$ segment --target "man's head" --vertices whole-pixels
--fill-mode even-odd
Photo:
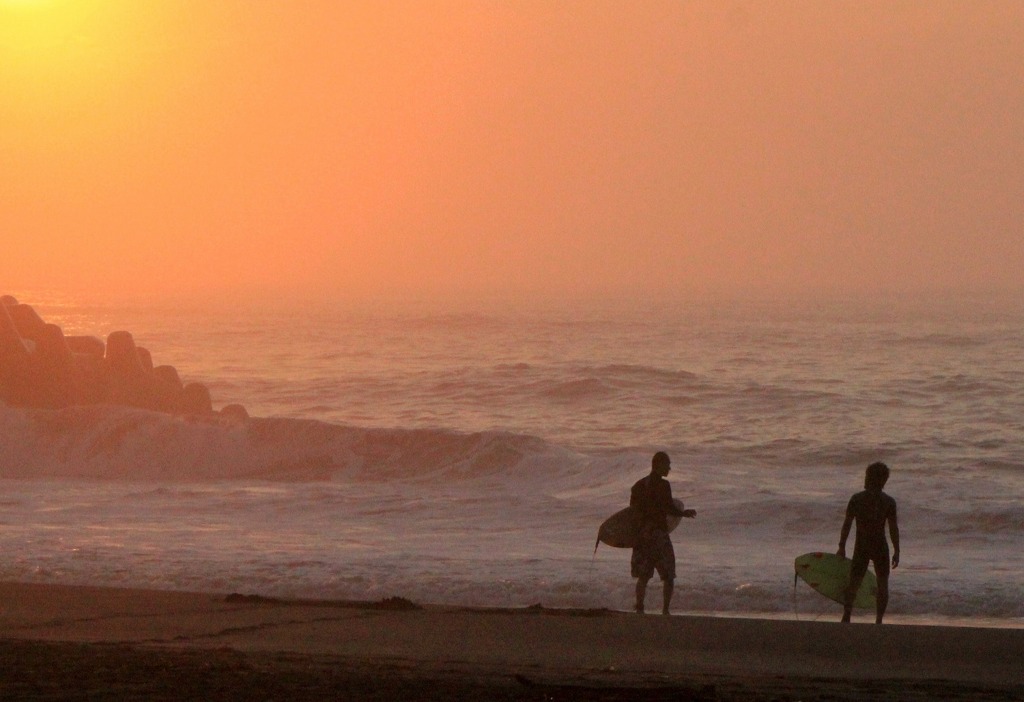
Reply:
[[[671,469],[671,462],[668,454],[662,451],[658,451],[652,458],[652,471],[662,477],[666,477]]]
[[[865,480],[864,485],[867,490],[881,491],[884,487],[889,477],[890,471],[889,467],[883,462],[875,462],[868,466],[865,473]]]

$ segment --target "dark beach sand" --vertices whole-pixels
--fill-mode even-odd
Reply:
[[[545,609],[493,610],[445,607],[410,608],[402,599],[378,603],[279,601],[225,595],[2,583],[0,587],[0,700],[334,700],[1024,700],[1024,630],[835,623],[722,618],[643,616],[614,612]]]

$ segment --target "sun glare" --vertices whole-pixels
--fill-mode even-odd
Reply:
[[[84,112],[104,111],[115,112],[119,109],[110,98],[128,94],[128,84],[148,71],[151,62],[147,53],[147,23],[154,13],[145,5],[93,0],[0,0],[0,65],[4,66],[0,81],[0,95],[13,112],[29,124],[44,120],[49,122],[61,115],[69,119]]]
[[[93,3],[75,3],[64,0],[0,0],[0,50],[7,60],[6,64],[17,66],[22,63],[35,64],[60,56],[69,45],[86,32],[90,18],[95,15],[96,7]]]
[[[20,9],[37,9],[44,6],[52,5],[55,0],[0,0],[0,7]]]

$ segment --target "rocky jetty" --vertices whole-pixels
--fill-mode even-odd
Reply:
[[[176,369],[168,364],[155,366],[150,350],[137,346],[129,331],[114,331],[105,341],[94,336],[65,336],[59,326],[45,322],[32,307],[4,294],[0,299],[0,401],[11,406],[55,409],[82,404],[112,404],[190,416],[218,414],[240,422],[248,418],[245,408],[237,404],[228,404],[219,413],[214,410],[210,391],[204,384],[194,382],[184,383]]]

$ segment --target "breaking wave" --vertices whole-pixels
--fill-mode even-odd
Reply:
[[[182,417],[122,407],[86,406],[55,410],[25,410],[0,406],[0,478],[126,479],[172,481],[233,480],[237,479],[290,481],[436,478],[463,479],[498,474],[519,474],[579,463],[582,457],[536,437],[496,431],[467,433],[436,429],[377,429],[353,427],[306,419],[253,418],[241,423],[217,417],[204,418]]]

